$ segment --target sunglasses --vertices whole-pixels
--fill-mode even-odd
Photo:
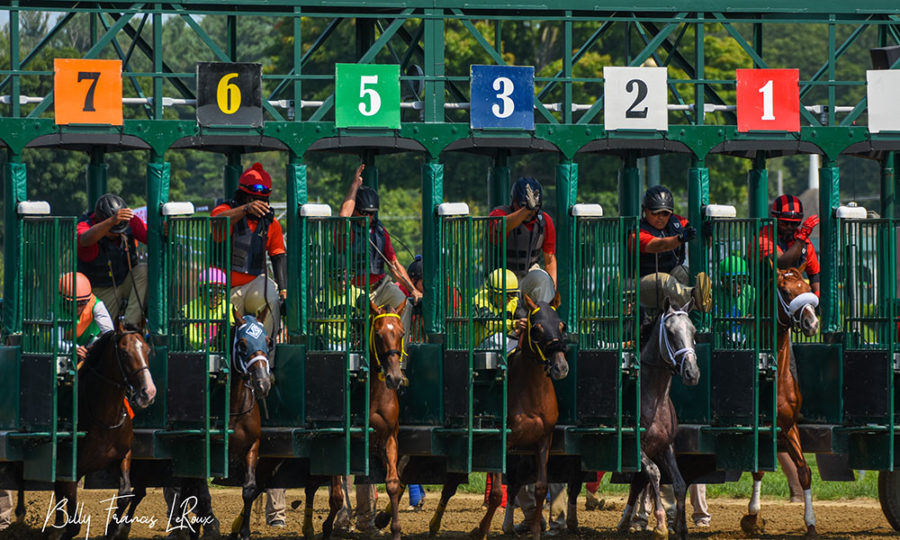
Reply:
[[[79,300],[75,303],[78,307],[82,307],[86,306],[89,302],[89,300]]]
[[[253,193],[267,195],[271,193],[271,188],[266,186],[262,184],[251,184],[253,185],[242,184],[241,187],[246,190]]]

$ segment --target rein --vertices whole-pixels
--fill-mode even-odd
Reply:
[[[811,292],[804,292],[794,298],[788,303],[784,298],[784,292],[779,288],[777,296],[782,310],[779,311],[778,318],[779,325],[791,327],[796,330],[799,329],[801,322],[801,315],[804,308],[809,306],[814,309],[818,306],[819,300],[817,296]],[[782,322],[781,312],[783,310],[788,319],[787,322]]]
[[[684,360],[685,356],[688,352],[693,350],[693,347],[684,347],[675,351],[670,341],[667,330],[665,327],[666,320],[671,317],[680,315],[689,316],[687,312],[679,310],[668,313],[664,313],[660,315],[660,320],[658,328],[659,339],[659,343],[658,347],[661,353],[666,354],[674,369],[679,375],[683,376],[684,364]]]
[[[376,365],[379,369],[377,376],[379,380],[385,381],[384,366],[379,357],[377,348],[375,345],[375,321],[383,317],[396,317],[400,322],[401,316],[396,313],[385,313],[377,315],[373,318],[369,334],[369,346],[375,360]],[[395,354],[399,356],[402,360],[407,354],[405,350],[405,340],[401,339],[401,350],[392,349],[384,351],[385,358]]]
[[[117,364],[123,382],[119,382],[104,375],[94,364],[88,365],[88,370],[103,383],[110,385],[125,393],[127,397],[133,397],[135,390],[130,378],[150,368],[146,366],[142,367],[132,373],[128,376],[122,363],[121,348],[119,345],[119,340],[126,335],[139,333],[135,331],[128,331],[120,334],[117,332],[114,337],[115,341],[115,348]],[[95,423],[108,430],[116,429],[122,426],[128,417],[128,410],[123,399],[119,407],[121,411],[121,420],[115,425],[107,425],[100,421],[95,415],[90,413],[91,410],[89,393],[87,399],[87,410]]]

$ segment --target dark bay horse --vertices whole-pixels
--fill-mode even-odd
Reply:
[[[508,430],[507,448],[534,449],[537,468],[537,481],[535,485],[535,510],[531,518],[530,529],[533,539],[538,540],[541,534],[540,519],[544,499],[548,490],[547,465],[553,430],[558,419],[558,405],[554,386],[551,379],[560,380],[567,376],[569,367],[565,357],[566,343],[566,327],[555,310],[559,303],[558,293],[552,304],[534,302],[527,295],[523,295],[528,312],[527,326],[516,348],[508,357]],[[488,509],[479,526],[473,533],[477,538],[486,539],[495,512],[500,505],[502,497],[500,473],[490,473],[492,485]],[[429,524],[430,534],[435,535],[438,531],[447,503],[457,489],[459,482],[446,484],[442,490],[441,499]],[[508,489],[509,497],[514,497],[523,481],[510,474]]]
[[[374,432],[370,440],[372,450],[379,452],[385,464],[386,474],[385,482],[391,508],[391,532],[394,540],[399,540],[401,533],[399,518],[399,499],[401,492],[398,467],[399,404],[397,391],[403,381],[401,363],[404,352],[404,331],[401,321],[402,312],[407,306],[405,300],[396,310],[389,306],[379,307],[370,302],[371,327],[369,333],[369,354],[372,374],[370,381],[369,424]],[[330,511],[323,525],[323,537],[330,537],[336,515],[344,504],[339,475],[331,478],[331,484],[329,501]],[[321,484],[313,476],[307,484],[303,530],[304,536],[309,539],[314,536],[312,521],[313,503],[315,492]]]
[[[779,451],[785,447],[797,469],[799,480],[804,491],[805,505],[804,519],[807,526],[807,537],[817,537],[811,495],[811,470],[804,457],[800,442],[799,430],[797,425],[802,404],[802,397],[792,360],[791,339],[792,330],[801,332],[808,337],[817,334],[819,322],[814,310],[818,303],[818,298],[803,279],[805,264],[798,268],[790,268],[778,271],[776,296],[778,300],[777,323],[777,418]],[[753,490],[747,513],[741,520],[741,529],[748,534],[758,534],[763,530],[765,522],[759,515],[761,482],[764,472],[753,473]]]
[[[635,504],[638,497],[649,481],[655,508],[656,526],[654,537],[668,538],[666,514],[660,494],[660,480],[664,473],[671,479],[676,498],[676,508],[675,535],[681,539],[686,538],[687,530],[685,511],[685,499],[686,485],[676,462],[674,443],[678,427],[677,416],[669,394],[673,375],[679,375],[686,386],[694,386],[699,383],[700,375],[694,345],[695,328],[686,311],[673,309],[666,299],[664,310],[654,319],[649,340],[641,349],[641,399],[640,424],[643,429],[640,437],[642,470],[633,477],[626,506],[618,526],[619,533],[628,533]]]
[[[79,431],[84,430],[86,435],[78,444],[77,478],[101,470],[114,463],[121,463],[120,493],[131,489],[127,456],[131,448],[133,433],[130,405],[142,410],[153,402],[157,391],[149,371],[150,348],[139,329],[123,325],[120,319],[115,330],[102,335],[91,347],[79,371],[78,389],[79,413]],[[77,483],[58,481],[55,485],[56,505],[64,504],[69,516],[74,516],[77,508]],[[53,527],[48,537],[70,539],[79,534],[80,524],[64,524],[65,514],[58,509]],[[16,514],[25,515],[21,490]]]

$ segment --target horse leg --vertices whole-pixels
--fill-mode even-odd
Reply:
[[[393,433],[386,439],[384,457],[386,469],[385,487],[390,498],[391,510],[391,531],[393,540],[399,540],[401,536],[401,526],[399,520],[399,498],[401,493],[398,469],[398,434],[396,428]]]
[[[109,521],[108,519],[105,535],[108,540],[123,534],[122,538],[127,538],[130,531],[130,525],[128,521],[122,519],[133,495],[133,489],[130,477],[131,459],[131,451],[130,448],[120,463],[119,489],[115,500],[116,504],[116,512]]]
[[[538,449],[535,456],[537,468],[537,480],[535,484],[535,508],[531,520],[531,530],[533,540],[540,540],[541,536],[541,529],[542,507],[548,491],[548,479],[547,466],[549,455],[549,450],[552,438],[552,432],[544,436],[538,444]]]
[[[647,459],[644,465],[648,478],[654,505],[654,515],[656,519],[656,527],[654,530],[654,537],[658,539],[664,539],[668,538],[667,518],[664,504],[661,495],[661,473],[657,464],[651,460]]]
[[[116,514],[121,516],[127,507],[127,517],[126,522],[118,527],[114,535],[114,540],[127,540],[130,533],[131,524],[137,507],[146,495],[146,488],[141,481],[134,484],[131,498],[125,499],[124,508],[121,502]]]
[[[687,487],[678,467],[673,447],[671,444],[666,449],[663,458],[663,466],[668,472],[671,479],[676,501],[676,514],[674,532],[677,538],[681,540],[685,540],[687,535],[686,514],[686,503],[685,498]]]
[[[437,534],[440,529],[441,521],[447,505],[450,499],[456,492],[460,483],[455,477],[449,476],[442,488],[441,496],[434,513],[429,523],[429,534],[432,538]],[[498,487],[498,492],[502,498],[502,492],[500,492]],[[491,494],[493,497],[493,487]]]
[[[329,513],[323,524],[323,538],[330,538],[336,516],[343,506],[343,495],[341,481],[341,476],[333,476],[331,479],[331,485],[329,491]]]
[[[49,536],[51,539],[56,538],[61,538],[64,540],[70,540],[76,536],[79,532],[81,527],[80,523],[66,523],[67,520],[76,521],[80,516],[77,515],[77,486],[75,482],[61,482],[57,481],[54,488],[56,500],[57,508],[55,523],[53,532]],[[64,503],[65,509],[60,508]]]
[[[759,517],[760,505],[761,482],[764,474],[763,472],[757,472],[752,474],[753,478],[753,485],[751,498],[748,507],[748,514],[743,517],[740,522],[741,528],[744,533],[755,536],[761,534],[764,530],[765,524],[765,520]]]
[[[315,494],[320,484],[317,478],[310,476],[305,487],[305,496],[304,519],[302,529],[303,536],[307,540],[311,540],[315,535],[314,528],[312,523],[313,513],[313,504]]]
[[[25,493],[24,488],[20,487],[17,491],[17,504],[15,509],[16,523],[23,523],[26,514],[25,503]]]
[[[818,536],[815,525],[815,518],[812,505],[811,488],[811,470],[803,455],[799,435],[799,429],[794,423],[785,435],[788,444],[787,450],[797,469],[799,479],[804,495],[804,502],[805,506],[804,519],[807,526],[807,537],[813,538]]]
[[[212,507],[210,494],[208,485],[205,479],[200,479],[196,481],[197,495],[196,516],[202,520],[203,538],[219,538],[220,534],[219,525],[219,521],[214,514]]]
[[[635,504],[648,483],[649,479],[643,468],[634,474],[630,485],[629,494],[623,513],[617,526],[617,531],[621,534],[628,533],[630,528],[634,512]],[[644,455],[642,451],[642,460]]]
[[[473,531],[472,535],[481,540],[486,540],[494,514],[501,503],[502,498],[501,477],[500,473],[489,473],[491,477],[492,486],[487,510],[477,529]],[[508,491],[508,503],[511,496],[512,498],[512,492]]]
[[[517,507],[517,498],[522,486],[519,475],[514,471],[507,475],[508,484],[507,485],[507,503],[504,514],[504,518],[501,529],[506,534],[510,535],[515,534],[515,510]],[[502,500],[502,490],[501,492],[501,502]],[[523,507],[523,515],[525,511]]]
[[[251,534],[250,523],[251,519],[252,505],[261,492],[256,480],[256,468],[258,461],[259,440],[255,440],[245,456],[245,463],[247,470],[245,480],[242,489],[243,510],[239,516],[240,524],[239,534],[242,540],[248,540]],[[232,530],[233,535],[236,528],[233,524]]]
[[[577,507],[577,498],[581,490],[582,484],[582,474],[579,465],[572,473],[567,484],[567,499],[568,499],[566,520],[567,530],[571,533],[576,533],[578,528]]]
[[[382,529],[390,523],[392,518],[392,510],[393,506],[389,498],[387,505],[384,510],[378,512],[374,519],[374,524],[377,529]],[[402,498],[407,486],[401,482],[400,485],[400,490],[398,500]]]

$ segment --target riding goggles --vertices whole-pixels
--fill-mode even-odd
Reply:
[[[271,192],[271,188],[262,184],[241,184],[241,188],[248,192],[265,195],[269,195]]]
[[[801,221],[805,215],[801,212],[794,212],[786,211],[784,212],[780,212],[775,214],[777,218],[782,220],[795,221]]]
[[[667,217],[671,216],[674,212],[667,210],[658,210],[654,211],[651,211],[651,214],[655,216]]]

